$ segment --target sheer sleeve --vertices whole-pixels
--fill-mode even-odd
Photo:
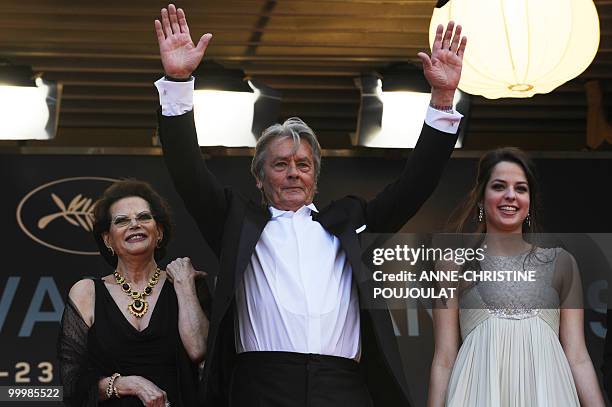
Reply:
[[[555,274],[554,277],[556,281],[554,284],[559,288],[560,308],[569,309],[584,309],[583,298],[583,292],[580,272],[574,256],[562,248],[558,252],[554,270]]]
[[[60,332],[57,347],[60,375],[60,380],[64,390],[63,396],[65,405],[73,407],[88,407],[97,406],[99,397],[98,390],[98,383],[100,376],[90,366],[87,349],[87,337],[89,329],[73,302],[68,298],[61,321]]]

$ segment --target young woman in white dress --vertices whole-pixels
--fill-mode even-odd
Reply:
[[[433,309],[435,351],[431,369],[427,407],[457,406],[462,407],[565,407],[575,406],[604,407],[604,401],[591,360],[585,345],[581,299],[582,291],[578,270],[572,255],[560,248],[547,249],[530,244],[525,234],[538,231],[537,197],[538,191],[533,164],[523,152],[515,148],[503,148],[488,152],[480,159],[476,183],[464,205],[458,210],[457,231],[481,233],[480,247],[486,247],[486,257],[478,265],[483,270],[535,270],[537,282],[520,285],[515,282],[495,283],[481,282],[458,288],[459,297]]]

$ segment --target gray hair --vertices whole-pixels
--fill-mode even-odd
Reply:
[[[291,137],[294,143],[294,153],[298,151],[302,138],[311,146],[314,163],[315,177],[315,184],[318,180],[321,164],[321,149],[314,131],[298,117],[291,117],[282,124],[277,123],[269,127],[263,131],[261,136],[258,140],[255,149],[255,153],[251,165],[251,173],[257,179],[263,181],[264,177],[264,165],[268,146],[273,140]]]

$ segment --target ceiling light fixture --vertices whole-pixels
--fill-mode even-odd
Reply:
[[[7,140],[46,140],[54,138],[57,130],[61,86],[54,82],[43,80],[41,76],[36,76],[32,71],[31,67],[27,66],[13,65],[5,61],[0,61],[0,139]]]
[[[276,122],[280,109],[281,93],[257,81],[248,79],[242,70],[225,68],[221,65],[211,61],[204,61],[193,73],[195,77],[194,112],[199,144],[203,146],[254,147],[263,129]]]
[[[431,96],[431,88],[423,75],[422,69],[410,64],[396,64],[377,74],[364,75],[357,80],[357,84],[361,91],[361,102],[358,119],[357,131],[353,140],[353,144],[369,147],[388,148],[414,148],[421,132]],[[464,115],[456,148],[461,148],[464,142],[470,106],[470,96],[457,91],[453,105],[456,110]]]

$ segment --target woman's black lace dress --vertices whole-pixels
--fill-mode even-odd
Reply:
[[[129,396],[102,401],[98,400],[98,380],[103,377],[108,377],[117,372],[124,376],[135,375],[144,377],[166,392],[168,399],[173,407],[183,406],[187,407],[196,405],[197,383],[197,366],[190,361],[182,344],[178,330],[178,307],[177,298],[172,284],[167,281],[163,285],[155,307],[148,311],[152,313],[149,325],[142,331],[136,330],[127,320],[119,309],[101,279],[95,279],[95,315],[93,325],[89,329],[72,301],[68,300],[62,319],[58,349],[58,356],[61,380],[64,387],[64,403],[70,406],[119,406],[123,407],[143,405],[137,397]]]

